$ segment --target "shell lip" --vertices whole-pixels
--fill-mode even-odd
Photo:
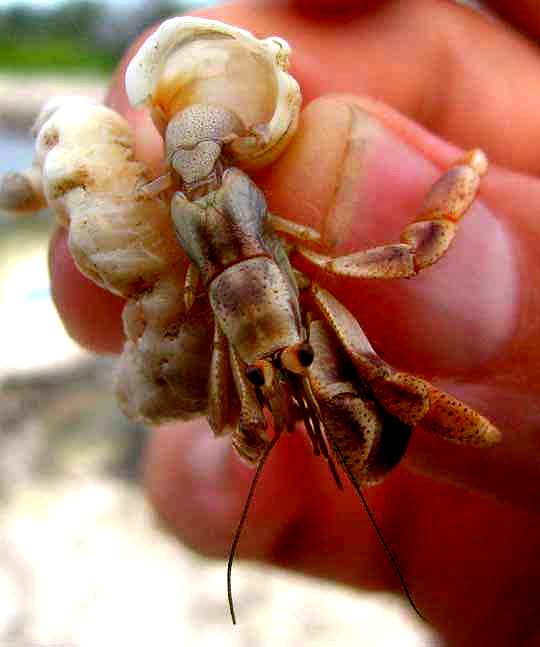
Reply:
[[[162,69],[168,56],[177,48],[192,40],[207,36],[218,38],[225,36],[249,42],[257,40],[251,33],[246,30],[230,26],[217,20],[205,19],[187,16],[168,19],[163,22],[147,39],[142,45],[127,67],[125,79],[127,95],[130,102],[134,107],[143,106],[152,100],[152,96],[159,81],[159,73]],[[153,70],[156,65],[159,69]]]

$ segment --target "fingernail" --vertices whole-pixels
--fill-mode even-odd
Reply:
[[[347,254],[364,246],[399,240],[401,228],[417,217],[424,196],[441,173],[434,165],[382,124],[376,117],[354,104],[349,104],[349,125],[344,153],[338,174],[334,195],[324,222],[324,240],[333,253]]]
[[[434,264],[409,281],[354,281],[342,281],[332,289],[360,318],[369,337],[377,342],[388,361],[394,356],[418,366],[427,372],[444,370],[467,371],[494,356],[512,335],[517,317],[518,276],[511,237],[502,220],[477,198],[459,224],[457,235],[447,252]],[[330,201],[323,220],[323,239],[330,255],[334,257],[399,241],[402,229],[420,216],[422,204],[431,187],[447,169],[440,169],[371,114],[355,103],[342,100],[349,110],[346,138]]]

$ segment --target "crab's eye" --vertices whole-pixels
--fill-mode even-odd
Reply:
[[[258,366],[252,366],[247,366],[246,371],[246,377],[254,386],[261,387],[265,384],[264,374],[262,368]]]
[[[298,348],[297,353],[299,363],[303,366],[306,367],[310,366],[313,361],[314,357],[314,352],[312,347],[309,343],[305,342]]]

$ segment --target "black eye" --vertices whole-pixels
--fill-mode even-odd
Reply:
[[[264,375],[262,370],[260,367],[252,366],[247,366],[246,371],[246,376],[249,381],[255,386],[260,387],[264,385]]]
[[[313,361],[314,357],[314,352],[312,346],[306,342],[301,345],[298,349],[297,354],[299,363],[303,366],[306,367],[310,366]]]

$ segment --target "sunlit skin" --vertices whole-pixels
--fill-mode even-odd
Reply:
[[[257,36],[280,35],[293,46],[292,71],[301,84],[306,103],[334,92],[340,95],[317,100],[307,108],[297,138],[276,165],[259,181],[274,212],[324,231],[337,252],[392,242],[414,215],[428,187],[466,148],[481,147],[490,158],[490,171],[483,180],[479,201],[464,219],[453,247],[438,264],[409,281],[332,282],[318,276],[354,312],[377,351],[392,365],[426,377],[489,417],[505,434],[497,449],[478,450],[451,445],[416,428],[402,466],[366,494],[421,612],[452,645],[540,645],[537,616],[540,591],[538,458],[540,446],[540,294],[535,277],[539,275],[540,141],[540,48],[533,42],[540,32],[537,2],[493,2],[506,18],[491,20],[442,0],[366,2],[307,2],[241,3],[198,13],[254,31]],[[261,560],[364,588],[398,590],[398,580],[351,488],[339,494],[324,462],[313,457],[304,435],[297,433],[282,439],[265,467],[239,550],[241,557]],[[205,420],[153,430],[147,454],[145,472],[148,497],[172,531],[197,550],[216,557],[226,555],[252,473],[232,453],[228,439],[214,440]],[[70,334],[82,345],[99,352],[119,352],[122,342],[120,315],[122,303],[80,275],[67,252],[65,232],[57,232],[51,245],[51,270],[55,300]],[[137,154],[158,172],[161,168],[161,143],[146,115],[129,108],[123,88],[124,61],[111,88],[107,103],[128,117],[136,128]],[[351,115],[360,115],[361,147],[350,165]]]

